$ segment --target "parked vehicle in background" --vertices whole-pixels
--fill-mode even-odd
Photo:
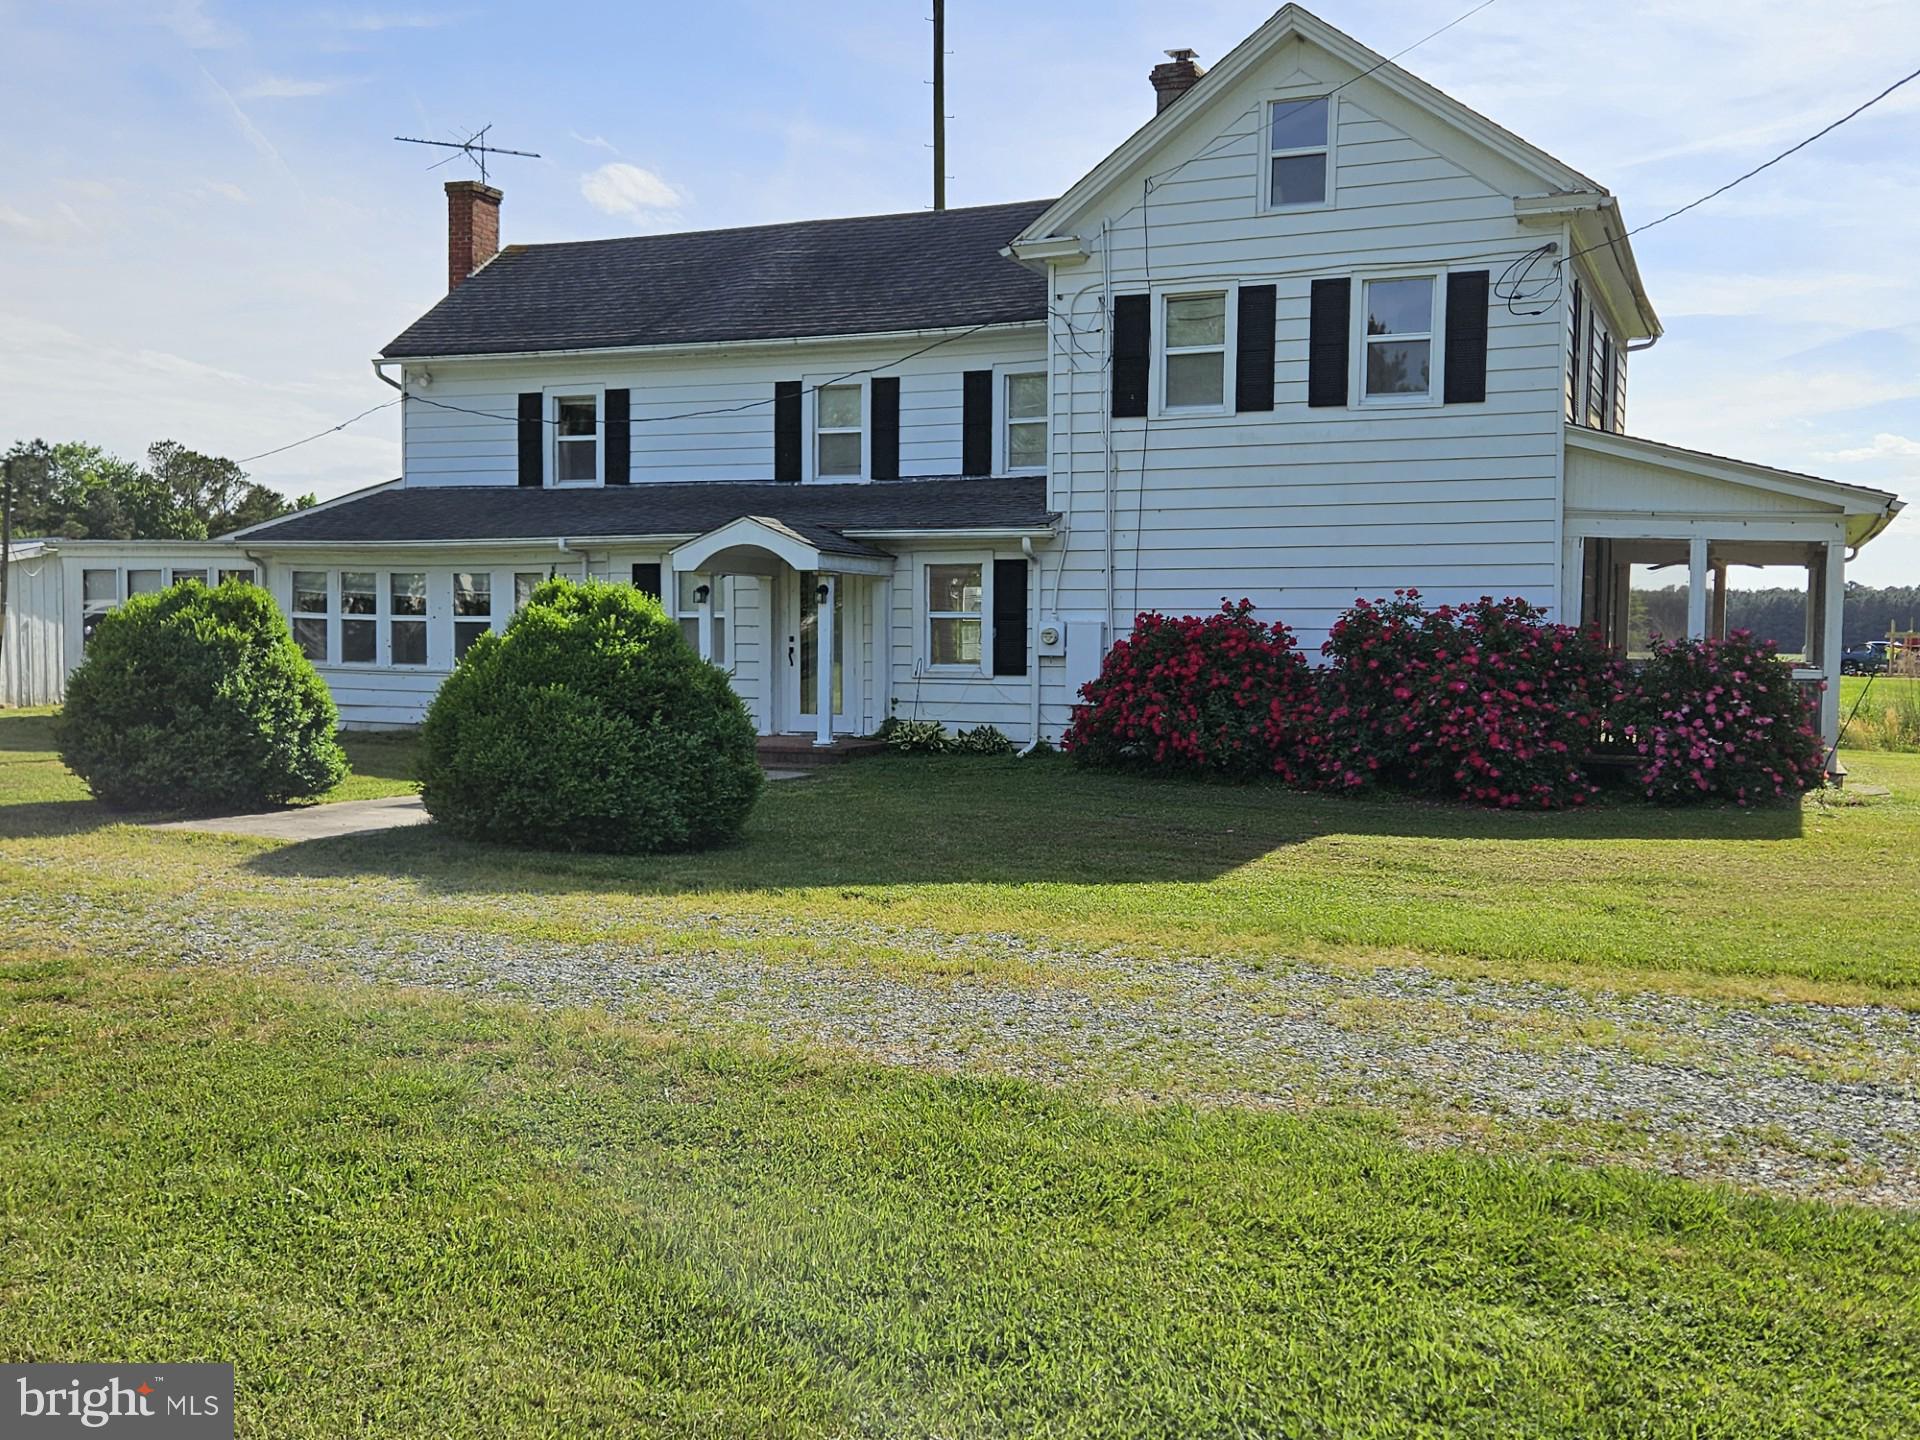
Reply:
[[[1874,640],[1845,649],[1842,656],[1842,673],[1858,675],[1882,673],[1888,669],[1891,646],[1888,640]]]

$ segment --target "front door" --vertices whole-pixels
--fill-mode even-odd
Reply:
[[[819,574],[811,571],[790,572],[786,575],[782,608],[782,730],[791,733],[811,733],[817,729],[819,673],[822,661],[819,630]],[[837,733],[850,733],[856,728],[849,713],[855,687],[850,681],[851,670],[844,660],[849,651],[857,652],[854,638],[847,633],[850,618],[857,613],[857,606],[850,602],[848,577],[840,576],[836,585],[831,663],[832,669],[833,729]]]

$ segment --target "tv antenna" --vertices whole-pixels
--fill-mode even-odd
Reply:
[[[488,155],[499,154],[530,158],[543,158],[536,152],[490,146],[485,143],[491,123],[472,133],[465,141],[450,141],[400,136],[393,137],[397,141],[446,148],[457,152],[427,168],[431,170],[458,158],[463,154],[477,166],[483,184],[488,182]]]

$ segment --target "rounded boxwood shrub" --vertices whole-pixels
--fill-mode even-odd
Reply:
[[[1791,666],[1776,654],[1772,641],[1758,642],[1748,631],[1733,631],[1724,639],[1658,641],[1610,715],[1613,728],[1644,762],[1638,783],[1645,797],[1666,804],[1726,799],[1742,806],[1795,796],[1823,782],[1825,754],[1806,691],[1793,679]]]
[[[554,580],[540,586],[503,635],[481,635],[439,691],[423,724],[419,767],[425,804],[435,820],[466,837],[544,848],[632,853],[705,848],[737,837],[763,784],[753,724],[723,672],[699,658],[658,602],[627,586]]]
[[[338,714],[326,686],[291,637],[288,625],[265,589],[229,580],[212,589],[191,581],[131,599],[98,621],[82,663],[71,675],[55,738],[62,758],[106,804],[153,809],[255,808],[319,795],[337,785],[346,773],[347,760],[337,741]]]
[[[1083,765],[1139,767],[1162,772],[1245,778],[1271,772],[1288,781],[1305,780],[1320,764],[1320,705],[1317,685],[1287,626],[1260,621],[1244,598],[1207,617],[1172,617],[1150,612],[1137,615],[1131,635],[1117,641],[1105,656],[1099,676],[1085,686],[1063,741],[1070,755]]]

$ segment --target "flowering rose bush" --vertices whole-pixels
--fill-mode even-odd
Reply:
[[[1757,642],[1748,631],[1735,631],[1721,640],[1659,642],[1612,713],[1612,729],[1645,763],[1638,782],[1646,797],[1666,803],[1723,798],[1745,805],[1798,794],[1822,782],[1824,752],[1806,696],[1770,642]]]
[[[1376,781],[1423,793],[1454,796],[1498,807],[1582,804],[1594,789],[1579,765],[1620,685],[1621,667],[1597,637],[1545,620],[1543,611],[1523,600],[1483,598],[1469,605],[1425,608],[1417,591],[1403,590],[1390,600],[1360,601],[1336,622],[1322,651],[1334,661],[1327,689],[1329,763],[1322,780],[1334,788],[1357,788]]]
[[[1205,618],[1139,614],[1131,634],[1110,648],[1098,677],[1086,685],[1063,743],[1076,760],[1091,765],[1141,765],[1164,771],[1247,777],[1271,771],[1290,781],[1308,778],[1317,767],[1316,753],[1323,743],[1316,683],[1287,626],[1255,619],[1250,601],[1242,599]]]

